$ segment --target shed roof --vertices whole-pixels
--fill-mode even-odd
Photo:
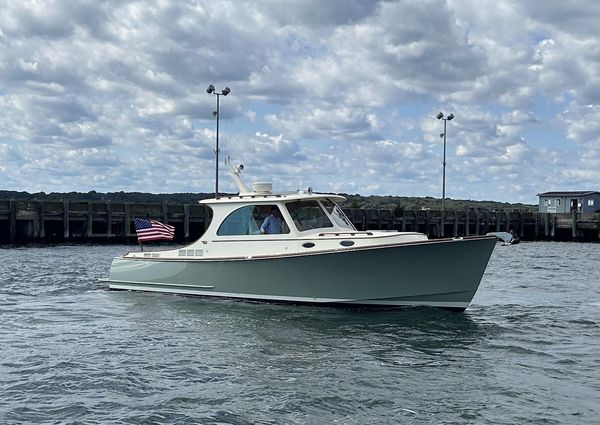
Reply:
[[[546,192],[540,193],[539,192],[537,196],[583,196],[600,193],[600,192],[596,191],[549,191],[551,192]]]

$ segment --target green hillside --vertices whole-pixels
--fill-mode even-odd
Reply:
[[[0,190],[0,199],[55,201],[61,200],[126,202],[137,203],[161,203],[192,204],[202,199],[212,198],[214,193],[184,193],[158,194],[135,192],[112,192],[104,193],[93,191],[85,193],[78,192],[58,193],[54,192],[50,193],[40,192],[34,193]],[[345,208],[392,209],[397,211],[426,209],[437,210],[441,209],[441,202],[440,198],[426,197],[369,196],[342,194],[348,200],[340,205]],[[517,203],[507,203],[492,201],[480,201],[447,199],[444,206],[448,210],[464,210],[468,209],[493,210],[537,210],[537,205]]]

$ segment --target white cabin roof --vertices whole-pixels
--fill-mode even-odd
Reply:
[[[314,193],[310,187],[306,190],[298,189],[297,191],[285,193],[276,193],[272,192],[272,182],[255,182],[251,184],[252,190],[244,183],[241,177],[241,173],[244,168],[244,165],[232,166],[231,167],[231,174],[239,189],[238,195],[225,195],[218,198],[205,199],[198,202],[201,204],[214,205],[253,203],[251,204],[261,203],[286,202],[298,200],[320,200],[329,199],[333,202],[345,201],[347,199],[341,195],[317,193]]]
[[[347,200],[342,195],[317,193],[304,191],[297,191],[299,192],[287,193],[249,193],[241,195],[226,195],[222,196],[217,199],[205,199],[198,202],[202,204],[212,204],[239,203],[272,203],[275,201],[286,202],[298,200],[310,200],[329,199],[334,202],[339,202]]]

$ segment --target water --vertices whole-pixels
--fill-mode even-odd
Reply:
[[[203,423],[236,424],[495,423],[596,424],[600,413],[600,244],[525,243],[510,247],[497,246],[473,304],[463,315],[434,309],[358,310],[265,304],[158,294],[110,291],[97,278],[106,276],[111,258],[128,249],[122,246],[65,246],[0,250],[0,423],[172,424]]]

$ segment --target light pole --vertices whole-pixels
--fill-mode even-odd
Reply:
[[[439,112],[436,116],[437,119],[442,119],[444,122],[444,132],[439,136],[443,137],[443,168],[442,191],[442,195],[441,218],[441,223],[440,236],[444,238],[444,223],[445,201],[445,182],[446,160],[446,129],[447,121],[453,120],[454,116],[451,112],[446,118],[443,113]]]
[[[219,93],[215,91],[215,88],[211,83],[206,90],[207,94],[212,94],[216,95],[216,110],[213,114],[216,118],[216,145],[215,152],[216,156],[215,177],[215,198],[218,199],[218,187],[219,153],[219,123],[220,113],[219,100],[220,96],[227,96],[231,91],[229,87],[226,87]]]

